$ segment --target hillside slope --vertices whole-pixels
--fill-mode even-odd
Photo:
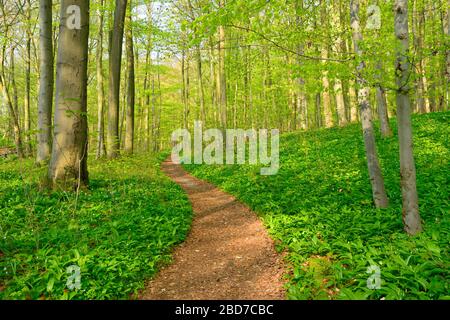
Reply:
[[[449,251],[450,207],[449,202],[450,112],[417,116],[413,117],[414,142],[421,216],[424,221],[425,231],[417,237],[409,238],[402,230],[398,147],[397,136],[383,140],[377,135],[378,151],[391,206],[386,210],[377,210],[373,207],[360,125],[356,124],[346,127],[288,134],[282,136],[280,142],[280,170],[276,176],[259,176],[259,167],[247,165],[216,166],[196,165],[185,166],[197,177],[205,179],[234,195],[260,214],[271,235],[277,242],[280,250],[287,249],[290,268],[288,294],[291,299],[449,299]],[[370,266],[379,267],[381,272],[381,288],[377,290],[368,289],[367,279],[376,275],[367,273]],[[391,124],[396,132],[396,124],[394,119]]]

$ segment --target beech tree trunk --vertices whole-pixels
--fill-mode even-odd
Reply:
[[[359,45],[363,38],[361,33],[359,15],[359,0],[352,0],[350,4],[351,25],[353,32],[353,38],[355,51],[361,61],[357,69],[357,76],[358,88],[357,92],[359,108],[360,108],[361,120],[369,174],[372,187],[373,200],[377,208],[386,208],[388,205],[388,200],[385,189],[384,182],[378,159],[375,141],[374,131],[372,121],[372,112],[369,100],[369,90],[365,80],[362,76],[362,73],[365,67],[365,63],[363,60],[363,53]]]
[[[28,24],[26,30],[27,36],[25,50],[26,50],[25,67],[25,84],[24,107],[24,116],[25,148],[25,153],[27,156],[31,156],[32,152],[30,134],[31,127],[30,108],[30,86],[31,64],[31,40],[32,36],[30,28],[31,20],[31,1],[27,0],[26,18]]]
[[[97,87],[97,101],[98,109],[97,132],[97,150],[96,157],[99,158],[105,154],[104,127],[104,91],[103,60],[103,35],[104,15],[103,8],[104,0],[101,0],[100,7],[98,11],[99,19],[99,29],[97,41],[96,60]]]
[[[132,29],[131,6],[131,0],[127,14],[127,22],[126,43],[127,65],[128,78],[127,85],[127,100],[126,123],[125,144],[124,148],[126,153],[131,154],[133,153],[134,145],[134,130],[135,98],[135,75],[134,60],[133,37]]]
[[[378,115],[380,123],[380,130],[382,137],[388,137],[392,136],[392,131],[390,127],[388,113],[386,93],[384,88],[381,82],[381,78],[383,73],[382,70],[382,64],[379,60],[376,65],[376,78],[378,82],[376,85],[376,99]]]
[[[53,52],[52,14],[52,0],[40,0],[40,11],[39,15],[40,33],[40,70],[39,87],[38,110],[38,123],[37,146],[37,153],[36,162],[39,164],[47,162],[50,159],[52,139],[52,107],[54,79],[53,70],[54,61]]]
[[[224,130],[227,125],[227,95],[226,86],[227,86],[225,70],[225,33],[224,26],[220,25],[218,28],[219,40],[219,68],[218,72],[219,86],[219,90],[220,122],[221,126]],[[219,0],[219,7],[223,8],[224,4],[224,0]]]
[[[108,118],[107,149],[107,154],[110,159],[115,158],[119,156],[120,148],[119,125],[120,90],[120,84],[121,64],[125,14],[127,6],[127,0],[116,0],[115,3],[114,24],[112,36],[109,64],[109,95]]]
[[[331,104],[330,89],[330,82],[328,76],[328,71],[324,70],[322,76],[322,84],[323,88],[322,99],[324,118],[324,125],[328,128],[334,126],[333,117]],[[327,24],[328,18],[328,11],[326,7],[328,4],[324,4],[322,8],[321,15],[321,20],[324,25]],[[329,59],[329,50],[325,44],[321,51],[321,58],[325,59]],[[326,62],[327,61],[323,60],[322,62],[325,66]]]
[[[445,82],[444,95],[444,101],[443,108],[441,108],[441,111],[447,111],[449,107],[450,101],[450,49],[448,46],[445,54],[444,71]],[[450,0],[447,0],[447,9],[445,13],[444,11],[443,18],[443,31],[448,40],[450,36]]]
[[[412,236],[418,233],[422,230],[422,226],[418,206],[418,197],[416,185],[416,174],[415,163],[413,155],[413,148],[411,118],[411,103],[409,93],[410,88],[409,83],[411,68],[408,60],[409,42],[408,17],[408,0],[396,0],[394,5],[395,17],[395,34],[399,42],[396,65],[397,97],[397,112],[398,130],[400,153],[400,168],[403,210],[402,214],[405,231]]]
[[[51,160],[49,167],[49,179],[52,183],[53,188],[77,189],[88,184],[87,158],[88,145],[87,134],[87,70],[89,26],[89,0],[62,0],[61,4],[56,75],[56,90],[54,124],[55,125]],[[72,14],[67,12],[68,6],[77,5],[80,9],[80,29],[71,25]]]
[[[11,101],[10,95],[7,87],[5,79],[1,71],[0,78],[0,91],[2,92],[5,103],[7,106],[10,114],[12,125],[13,125],[14,139],[17,153],[19,158],[24,158],[22,139],[21,135],[21,131],[19,122],[18,117]]]

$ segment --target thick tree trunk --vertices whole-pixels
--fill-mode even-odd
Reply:
[[[61,0],[60,27],[58,42],[55,109],[54,121],[55,125],[51,160],[49,167],[49,178],[54,188],[77,189],[88,184],[87,157],[88,146],[87,133],[87,70],[89,26],[89,0]],[[71,13],[66,11],[71,4],[80,7],[80,29],[70,24]]]
[[[409,91],[410,65],[408,61],[409,41],[408,18],[408,0],[396,0],[394,5],[395,17],[395,33],[400,45],[398,47],[396,67],[397,85],[397,112],[398,130],[400,153],[400,168],[402,195],[403,211],[403,219],[405,230],[409,235],[414,235],[421,231],[422,229],[418,206],[418,197],[416,185],[416,174],[415,163],[413,155],[413,148],[411,118],[411,105]]]
[[[40,164],[48,161],[51,153],[52,118],[53,88],[54,77],[53,70],[54,61],[53,54],[52,14],[52,0],[40,0],[40,11],[39,15],[40,33],[40,72],[39,87],[38,110],[38,123],[37,146],[37,153],[36,162]]]
[[[104,0],[101,0],[100,7],[98,11],[99,19],[99,27],[96,57],[97,88],[97,102],[98,108],[97,131],[97,144],[96,157],[98,158],[102,157],[105,153],[104,120],[104,93],[103,60],[103,29],[104,19],[103,6]]]
[[[131,0],[130,3],[127,15],[127,23],[126,42],[127,64],[128,79],[127,88],[127,103],[126,122],[125,145],[124,149],[126,153],[131,154],[133,153],[134,145],[134,124],[135,102],[135,76],[134,59],[133,38],[132,29],[131,6]]]
[[[116,0],[115,3],[114,24],[109,63],[109,95],[108,118],[107,149],[108,158],[112,159],[119,156],[120,148],[119,125],[120,90],[120,79],[121,67],[122,49],[125,15],[127,4],[127,0]]]
[[[373,200],[377,208],[386,208],[388,205],[388,200],[385,189],[384,182],[378,159],[376,148],[374,131],[372,121],[372,112],[369,100],[369,91],[365,80],[362,76],[363,69],[365,68],[365,62],[361,61],[360,65],[357,68],[358,92],[358,99],[360,110],[363,133],[369,174],[372,187]],[[359,45],[363,39],[360,28],[359,11],[359,0],[352,0],[350,4],[351,20],[351,25],[353,32],[353,37],[355,52],[362,59],[363,53]]]

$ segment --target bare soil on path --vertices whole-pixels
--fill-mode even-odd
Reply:
[[[190,300],[227,299],[246,300],[285,299],[284,283],[282,279],[284,271],[283,259],[275,250],[273,241],[269,237],[262,223],[254,212],[231,196],[208,183],[193,177],[184,171],[181,166],[166,160],[162,165],[163,172],[184,189],[188,196],[193,208],[194,215],[191,229],[185,241],[174,249],[172,263],[161,270],[154,279],[149,282],[141,295],[141,299],[186,299]]]

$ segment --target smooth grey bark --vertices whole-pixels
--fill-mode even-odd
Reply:
[[[104,155],[106,150],[105,146],[104,127],[104,104],[105,100],[104,93],[104,87],[103,64],[103,37],[104,15],[103,8],[104,0],[101,0],[100,7],[98,11],[99,25],[99,29],[97,41],[96,58],[97,89],[98,118],[97,123],[97,146],[96,157],[99,158]]]
[[[119,125],[120,88],[120,82],[121,64],[125,14],[127,5],[127,0],[116,0],[115,5],[114,22],[109,62],[109,95],[108,118],[107,147],[107,154],[110,159],[115,158],[119,156],[120,148]]]
[[[87,158],[88,145],[87,128],[87,72],[89,25],[89,0],[62,0],[61,4],[56,73],[56,89],[54,123],[54,132],[51,161],[49,167],[48,176],[53,188],[72,189],[78,189],[88,184]],[[77,5],[80,9],[80,30],[70,25],[71,14],[66,11],[69,5]]]
[[[386,208],[389,204],[385,189],[384,182],[378,159],[376,147],[374,131],[372,121],[372,112],[369,100],[369,90],[365,80],[362,75],[365,65],[363,58],[363,52],[359,45],[363,38],[360,27],[359,12],[359,0],[351,0],[350,7],[351,25],[353,32],[353,39],[355,51],[360,60],[360,63],[357,68],[357,73],[358,91],[357,89],[358,102],[360,110],[364,141],[369,175],[372,188],[373,199],[376,207],[379,208]]]
[[[411,103],[409,94],[410,88],[409,82],[411,69],[408,59],[409,43],[408,16],[408,0],[396,0],[394,5],[395,21],[395,34],[399,43],[396,64],[396,71],[397,93],[396,99],[397,103],[397,112],[398,130],[400,153],[400,168],[403,210],[402,213],[405,231],[410,235],[414,235],[420,232],[422,228],[418,205],[418,197],[416,185],[416,172],[413,154],[412,127],[411,122]]]
[[[46,163],[50,157],[52,140],[52,107],[54,79],[53,68],[54,63],[53,48],[52,17],[52,0],[40,0],[40,7],[39,19],[40,31],[40,70],[39,87],[38,110],[38,123],[37,146],[37,152],[36,163]]]
[[[124,148],[126,153],[132,154],[134,149],[134,133],[135,111],[135,72],[134,59],[133,36],[132,26],[131,7],[131,0],[127,14],[126,46],[127,64],[128,79],[127,82],[127,98],[126,121],[126,127]]]

